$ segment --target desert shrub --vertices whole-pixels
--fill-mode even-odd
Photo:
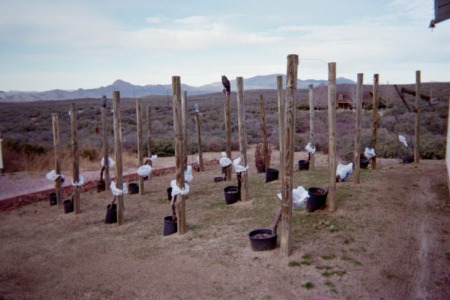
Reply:
[[[446,151],[446,145],[445,140],[435,135],[429,134],[425,134],[421,136],[419,153],[420,157],[424,159],[444,159]]]
[[[225,150],[225,141],[223,138],[216,136],[211,136],[203,140],[202,142],[204,145],[204,149],[205,151],[214,152],[218,152],[223,151],[224,148]]]
[[[170,156],[174,156],[175,154],[175,150],[173,142],[173,140],[168,138],[163,138],[165,139],[156,140],[152,146],[152,153],[162,157]]]
[[[86,149],[82,149],[80,152],[80,157],[88,160],[92,162],[95,161],[99,160],[100,155],[97,149],[88,148]]]

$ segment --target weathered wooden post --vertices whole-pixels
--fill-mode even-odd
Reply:
[[[188,149],[187,128],[187,117],[186,119],[187,111],[187,92],[185,91],[184,90],[181,96],[181,123],[183,139],[183,155],[182,153],[184,169],[186,170],[188,162]]]
[[[270,168],[270,161],[268,145],[267,134],[265,119],[265,111],[264,100],[263,95],[260,95],[260,103],[259,101],[260,106],[261,126],[263,137],[263,149],[264,155],[265,169]]]
[[[416,166],[419,164],[420,156],[420,116],[421,112],[420,108],[421,90],[421,71],[417,69],[416,74],[416,87],[415,104],[416,108],[415,129],[415,134],[414,155],[414,162]]]
[[[329,210],[332,212],[336,210],[336,63],[331,61],[328,65],[328,113],[329,135],[329,152],[328,156],[329,178],[329,187],[328,194],[329,206]]]
[[[152,148],[151,141],[151,109],[150,105],[148,106],[147,107],[147,152],[148,158],[150,158],[152,154],[151,149]],[[152,162],[153,161],[149,160],[146,162],[151,166],[152,166]],[[150,177],[149,178],[150,180]]]
[[[226,92],[225,93],[225,106],[224,110],[225,118],[226,140],[226,153],[228,158],[232,159],[231,156],[231,129],[230,108],[230,93]],[[226,167],[225,180],[227,181],[231,181],[232,171],[232,165],[230,165]]]
[[[77,136],[77,111],[74,103],[72,102],[70,112],[71,127],[72,139],[72,154],[73,170],[72,174],[73,186],[74,190],[73,197],[74,210],[75,214],[80,213],[80,188],[79,159],[78,139]]]
[[[282,199],[281,203],[282,219],[282,232],[280,246],[280,252],[286,257],[291,254],[292,240],[292,230],[291,226],[292,222],[292,194],[294,170],[293,166],[294,150],[295,117],[295,98],[297,86],[298,55],[290,54],[287,58],[286,95],[285,107],[284,152],[284,171],[282,174]]]
[[[202,154],[201,132],[200,116],[199,111],[199,110],[197,105],[196,103],[195,114],[195,119],[197,135],[198,153],[198,157],[199,169],[202,173],[204,170],[204,166]]]
[[[108,191],[110,188],[110,180],[109,151],[108,139],[107,116],[107,108],[102,106],[101,110],[102,122],[102,133],[103,149],[104,171],[104,175],[105,191]]]
[[[372,135],[372,147],[376,152],[377,136],[377,130],[379,117],[378,114],[378,94],[379,76],[378,74],[374,74],[373,83],[374,81],[373,88],[373,111],[372,109],[373,114]],[[372,169],[376,169],[376,156],[372,158],[371,166],[372,164]]]
[[[141,103],[141,99],[137,97],[136,102],[136,108],[137,130],[137,140],[138,162],[138,167],[142,166],[143,164],[143,148],[142,141],[143,137],[142,128],[142,122]],[[144,179],[142,176],[138,176],[139,191],[139,195],[144,195]]]
[[[278,77],[277,75],[277,93],[278,107],[278,111],[279,139],[279,148],[280,174],[284,174],[284,150],[283,152],[284,144],[284,139],[285,117],[285,100],[283,96],[282,77],[280,74]]]
[[[114,138],[115,158],[116,162],[115,166],[116,184],[117,189],[123,190],[123,182],[122,155],[122,142],[120,108],[120,91],[113,91],[113,103],[114,125]],[[124,196],[125,195],[121,194],[116,196],[118,201],[117,206],[117,221],[118,225],[122,225],[124,222],[124,208],[123,204]]]
[[[60,147],[60,136],[59,129],[58,114],[56,113],[52,113],[53,136],[54,142],[54,149],[55,167],[55,171],[57,175],[59,175],[55,181],[55,186],[57,198],[57,202],[59,206],[62,204],[62,191],[61,187],[62,183],[61,170]]]
[[[360,164],[361,142],[361,130],[362,110],[362,106],[363,84],[363,74],[358,72],[357,77],[356,103],[356,126],[355,139],[354,162],[354,182],[358,185],[360,182]]]
[[[314,101],[314,91],[313,86],[311,83],[308,87],[309,93],[309,100],[310,120],[310,139],[311,147],[315,147],[314,144],[314,120],[315,116]],[[315,168],[315,158],[314,153],[309,153],[309,170],[313,171]]]
[[[237,91],[237,98],[238,116],[239,138],[239,145],[241,161],[242,166],[247,167],[247,144],[246,140],[245,119],[245,110],[243,94],[243,77],[236,77]],[[248,181],[248,175],[246,171],[244,172],[240,172],[240,179],[238,176],[238,180],[241,180],[241,200],[245,201],[249,199]]]
[[[175,144],[176,172],[176,183],[179,188],[183,189],[185,185],[184,172],[186,168],[184,164],[183,150],[184,146],[183,135],[182,123],[181,108],[181,91],[180,76],[173,76],[172,79],[173,111],[174,136]],[[184,234],[186,231],[186,223],[185,200],[185,196],[181,194],[174,196],[178,198],[176,198],[176,212],[177,218],[178,234]]]

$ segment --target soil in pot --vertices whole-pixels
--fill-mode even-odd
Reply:
[[[250,244],[253,251],[261,251],[272,250],[276,248],[277,244],[277,234],[272,234],[272,230],[270,229],[258,229],[251,231],[248,236],[249,236]]]
[[[232,204],[240,200],[240,191],[238,186],[228,186],[224,188],[224,193],[226,204]]]
[[[328,192],[325,189],[314,187],[308,189],[309,197],[307,198],[306,209],[309,212],[313,212],[319,209],[321,209],[325,207]]]
[[[139,192],[139,187],[138,183],[130,183],[129,182],[128,187],[129,194],[138,194]]]
[[[164,221],[163,236],[167,236],[177,232],[177,223],[176,219],[173,218],[173,216],[166,216],[165,218],[164,216]]]
[[[305,160],[299,160],[298,162],[298,166],[299,170],[309,170],[309,161]]]
[[[53,192],[49,194],[50,205],[53,206],[57,204],[57,197],[56,193]]]
[[[266,168],[266,183],[269,182],[273,181],[278,180],[279,172],[279,170],[277,169],[270,168]]]
[[[110,224],[117,223],[117,205],[115,204],[109,204],[107,207],[106,217],[105,218],[105,222],[106,224]]]
[[[70,199],[66,199],[68,200],[63,201],[64,207],[64,212],[67,213],[65,214],[70,213],[74,211],[74,205],[72,200]]]

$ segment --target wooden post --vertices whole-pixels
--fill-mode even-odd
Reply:
[[[104,173],[105,191],[108,191],[110,188],[110,180],[109,151],[108,139],[107,116],[107,110],[106,106],[101,108],[102,122],[102,132],[103,150],[104,168]]]
[[[265,119],[265,113],[264,100],[263,95],[260,95],[260,105],[261,123],[261,127],[263,135],[263,149],[264,155],[265,169],[270,168],[270,160],[268,146],[267,133]]]
[[[415,104],[416,108],[415,129],[415,133],[414,154],[414,162],[416,166],[419,164],[420,156],[420,116],[421,112],[420,107],[420,102],[421,96],[420,98],[421,90],[421,71],[417,69],[416,74],[416,87]]]
[[[361,143],[361,130],[362,110],[362,106],[363,84],[363,74],[358,72],[357,77],[356,103],[356,128],[355,139],[354,162],[354,180],[355,184],[360,184],[360,165]]]
[[[149,106],[147,106],[147,152],[148,158],[150,158],[152,154],[151,149],[152,148],[151,141],[151,107]],[[151,166],[152,166],[152,162],[153,161],[149,160],[146,162]],[[150,177],[149,178],[150,180]]]
[[[226,153],[228,157],[228,158],[232,159],[231,156],[231,129],[230,108],[230,94],[226,92],[225,95],[225,106],[224,110],[225,118],[226,138]],[[230,165],[226,167],[225,180],[227,181],[231,181],[231,177],[232,165]]]
[[[247,165],[247,144],[246,140],[245,119],[245,110],[243,94],[243,77],[236,77],[237,91],[237,100],[238,116],[239,138],[239,144],[241,163],[245,168]],[[249,199],[248,181],[248,172],[241,172],[240,178],[241,182],[241,200],[245,201]]]
[[[373,111],[372,109],[373,114],[372,135],[372,147],[375,151],[376,153],[377,135],[377,129],[379,116],[378,115],[378,92],[379,76],[378,74],[374,74],[374,79],[373,77],[374,82],[373,87]],[[372,169],[376,169],[376,156],[372,158],[371,166],[372,164]]]
[[[200,171],[202,172],[204,171],[204,167],[202,155],[201,133],[200,118],[199,113],[197,110],[195,113],[195,119],[197,134],[198,153],[199,167]]]
[[[137,130],[137,140],[138,162],[138,167],[142,166],[143,164],[143,149],[142,140],[143,136],[142,129],[142,122],[141,103],[141,99],[137,97],[136,102],[136,108]],[[142,176],[138,176],[139,191],[139,195],[144,195],[144,179]]]
[[[73,169],[72,176],[74,184],[76,184],[80,181],[79,166],[79,151],[78,147],[77,128],[77,111],[74,103],[72,102],[70,112],[71,127],[72,137],[72,155]],[[80,213],[80,188],[78,185],[74,185],[73,201],[75,214]]]
[[[292,240],[291,234],[292,230],[291,226],[292,222],[292,195],[294,170],[293,166],[294,150],[295,116],[295,98],[297,86],[298,55],[288,55],[286,83],[285,119],[284,142],[284,172],[282,175],[282,228],[282,232],[280,246],[280,251],[282,255],[287,257],[291,254]]]
[[[285,100],[283,96],[282,77],[280,74],[278,77],[277,75],[277,93],[278,107],[278,111],[279,139],[279,153],[280,169],[279,173],[284,175],[284,154],[283,156],[284,150],[283,152],[284,144],[284,139],[285,117]]]
[[[179,188],[183,189],[185,185],[184,172],[186,168],[184,165],[183,148],[184,148],[183,133],[182,125],[181,106],[181,91],[180,76],[173,76],[172,79],[173,110],[174,137],[175,143],[176,174],[176,183]],[[176,212],[177,216],[178,234],[180,235],[186,233],[186,224],[185,199],[184,195],[177,195]]]
[[[55,166],[55,170],[56,174],[61,174],[61,170],[60,147],[60,136],[59,129],[58,114],[56,113],[52,113],[53,136],[54,142],[54,150]],[[63,201],[61,185],[62,185],[62,179],[60,175],[55,181],[55,186],[57,198],[57,202],[60,207]]]
[[[310,119],[310,142],[312,147],[314,147],[314,120],[315,116],[314,101],[314,93],[313,86],[311,83],[308,87],[309,91],[309,99]],[[315,170],[315,158],[314,153],[310,153],[309,156],[309,170],[312,170],[311,171]]]
[[[184,90],[181,96],[181,121],[183,140],[183,155],[182,153],[183,160],[184,170],[186,170],[188,162],[188,150],[187,129],[187,120],[186,116],[187,112],[187,92],[185,91]]]
[[[116,186],[118,189],[123,190],[123,182],[122,155],[122,139],[121,128],[120,105],[120,91],[113,91],[113,103],[114,125],[114,141],[115,155],[116,165],[115,163]],[[124,194],[117,196],[117,217],[118,225],[122,225],[124,222],[124,205],[123,207]]]
[[[329,135],[329,152],[328,156],[329,178],[329,188],[328,192],[329,210],[332,212],[336,210],[336,138],[336,72],[336,62],[328,63],[328,113]]]

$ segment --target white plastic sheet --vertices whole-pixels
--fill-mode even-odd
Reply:
[[[399,135],[399,139],[400,143],[401,143],[406,147],[408,147],[407,141],[405,137],[403,135]]]
[[[230,158],[228,158],[226,153],[225,152],[221,152],[221,157],[219,161],[219,162],[221,166],[222,167],[226,167],[233,163],[232,162]]]
[[[128,194],[128,188],[126,184],[124,182],[123,184],[123,188],[122,190],[118,189],[115,182],[113,180],[110,185],[110,188],[113,194],[113,195],[118,196],[125,194]]]
[[[137,171],[137,174],[142,177],[146,177],[150,175],[152,171],[152,167],[148,165],[143,165],[139,167]]]
[[[84,184],[84,180],[83,176],[79,175],[78,182],[74,182],[72,178],[72,186],[76,187],[80,187]]]
[[[109,166],[110,168],[114,168],[115,166],[115,161],[110,157],[108,157]],[[100,162],[100,163],[103,168],[104,164],[104,157],[103,157]]]
[[[338,164],[336,170],[336,176],[340,176],[339,177],[341,181],[345,181],[351,174],[353,170],[353,164],[352,162],[346,165],[342,164]]]
[[[191,165],[188,165],[186,171],[185,169],[184,176],[185,182],[191,182],[193,180],[192,167]]]
[[[55,170],[52,170],[46,174],[46,178],[49,180],[54,181],[59,177],[61,176],[62,179],[65,177],[61,174],[57,174]]]
[[[239,157],[234,160],[233,161],[233,165],[235,169],[236,173],[246,172],[247,171],[249,167],[248,166],[244,167],[245,166],[241,165],[241,157]]]
[[[306,205],[307,198],[309,197],[309,193],[307,192],[303,186],[298,186],[297,188],[292,190],[292,195],[293,207],[295,208],[300,207]],[[282,199],[282,194],[278,192],[277,196],[281,201]]]
[[[315,153],[316,149],[315,147],[311,145],[311,142],[310,142],[305,146],[305,150],[306,149],[308,153],[313,154]]]
[[[153,155],[150,157],[146,158],[144,162],[147,162],[149,160],[153,162],[154,161],[157,159],[157,155]]]
[[[376,156],[375,151],[373,148],[367,147],[366,146],[364,154],[367,159],[370,159]]]
[[[172,180],[170,184],[171,188],[172,186],[172,191],[171,193],[172,197],[173,197],[179,194],[183,195],[187,195],[188,194],[190,189],[189,190],[189,186],[186,182],[184,188],[181,189],[181,188],[177,186],[176,181],[177,180]]]

